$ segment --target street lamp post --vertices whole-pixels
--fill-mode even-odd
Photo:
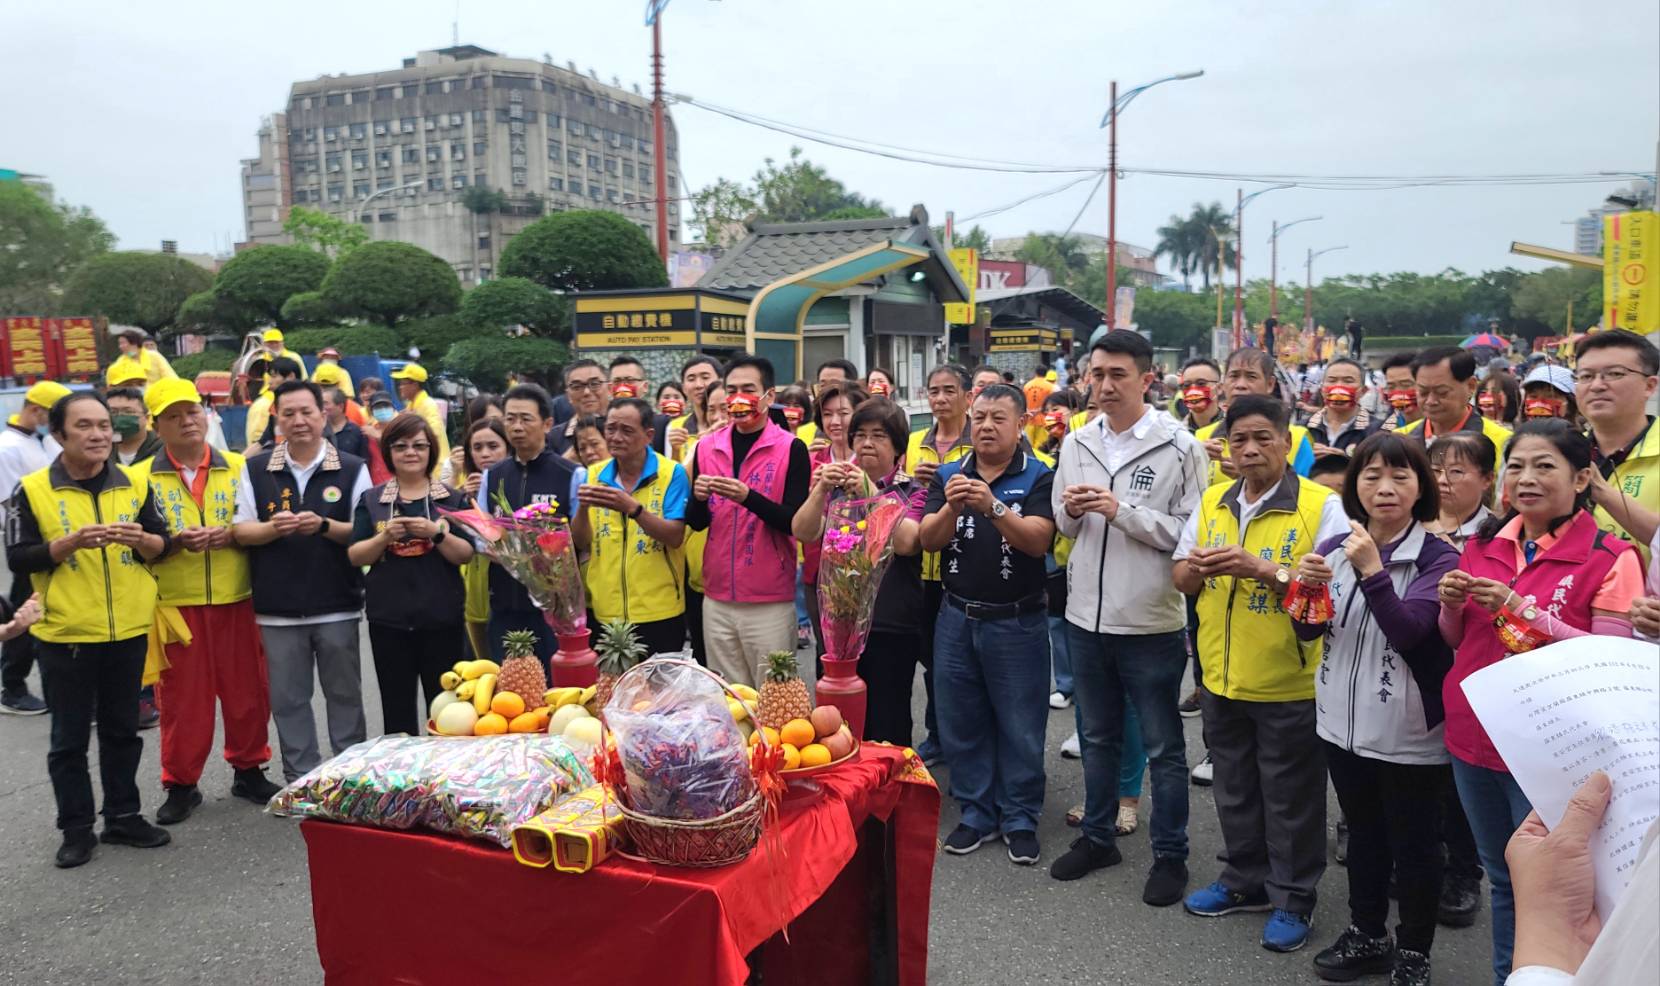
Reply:
[[[1244,321],[1242,286],[1243,252],[1243,208],[1255,198],[1268,192],[1295,187],[1295,184],[1285,183],[1258,190],[1249,196],[1244,195],[1242,189],[1236,189],[1237,200],[1235,222],[1236,248],[1236,279],[1232,327],[1235,347],[1243,345]]]
[[[1323,219],[1322,215],[1300,219],[1283,225],[1275,221],[1269,242],[1271,247],[1270,302],[1270,316],[1277,319],[1277,240],[1278,236],[1286,230],[1298,224]]]
[[[1116,176],[1118,168],[1116,128],[1118,116],[1139,94],[1161,83],[1197,78],[1205,73],[1202,69],[1176,74],[1130,89],[1120,99],[1116,79],[1110,83],[1109,108],[1100,126],[1109,129],[1109,149],[1108,196],[1109,218],[1106,257],[1106,274],[1105,325],[1110,330],[1115,328],[1116,267]]]
[[[360,221],[362,209],[378,197],[392,193],[422,186],[423,182],[418,180],[403,185],[377,190],[356,203],[352,212],[352,221],[354,225]]]
[[[1348,248],[1347,244],[1323,249],[1319,251],[1308,250],[1305,271],[1305,305],[1304,332],[1312,332],[1314,328],[1312,309],[1312,264],[1314,260],[1324,254]]]
[[[668,231],[663,76],[663,59],[661,47],[660,15],[671,0],[648,0],[646,10],[646,24],[652,28],[652,77],[653,95],[652,106],[654,141],[654,169],[656,186],[657,246],[661,258],[666,265],[668,257]]]

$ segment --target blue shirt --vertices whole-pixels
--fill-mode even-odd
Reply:
[[[967,600],[995,604],[1016,602],[1045,591],[1045,555],[1030,556],[1009,545],[988,515],[969,509],[957,517],[955,533],[940,554],[942,583],[947,591]],[[1051,497],[1053,471],[1035,456],[1020,450],[1002,474],[988,484],[994,496],[1019,515],[1054,519]],[[929,488],[924,514],[931,514],[945,508],[945,484],[958,473],[977,480],[976,457],[973,453],[939,468]]]
[[[690,483],[685,469],[680,463],[671,463],[672,471],[663,500],[662,518],[666,520],[681,521],[685,519],[686,509],[690,496]],[[608,460],[601,468],[595,481],[632,494],[639,487],[647,484],[657,476],[659,456],[648,449],[645,466],[634,486],[626,489],[618,482],[616,460]]]

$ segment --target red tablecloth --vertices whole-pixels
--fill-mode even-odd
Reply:
[[[431,834],[398,832],[315,821],[301,824],[309,855],[317,948],[330,984],[537,983],[556,980],[612,983],[743,984],[749,973],[746,957],[764,945],[765,966],[816,969],[815,986],[839,980],[864,983],[871,978],[862,963],[872,879],[885,881],[900,985],[925,984],[929,901],[939,806],[939,792],[913,752],[867,743],[855,761],[815,778],[825,791],[821,801],[782,813],[776,844],[767,840],[742,863],[709,870],[664,867],[616,857],[580,876],[524,867],[506,850]],[[871,822],[886,822],[884,839],[873,841]]]

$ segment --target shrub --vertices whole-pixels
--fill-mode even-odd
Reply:
[[[498,392],[505,390],[508,374],[532,374],[544,378],[570,357],[567,347],[556,341],[535,337],[509,337],[500,339],[488,338],[465,339],[454,344],[441,362],[445,372],[468,379],[480,389]]]

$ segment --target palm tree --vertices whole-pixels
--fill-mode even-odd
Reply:
[[[1211,272],[1218,267],[1220,250],[1220,265],[1225,266],[1233,264],[1235,254],[1231,238],[1234,232],[1232,215],[1216,201],[1207,206],[1196,202],[1191,215],[1187,221],[1202,237],[1198,245],[1198,264],[1205,290],[1209,291]]]
[[[1190,278],[1195,268],[1199,245],[1195,242],[1194,229],[1187,220],[1173,213],[1168,224],[1157,229],[1159,239],[1154,253],[1154,257],[1167,256],[1175,269],[1182,275],[1184,290],[1190,289]]]

